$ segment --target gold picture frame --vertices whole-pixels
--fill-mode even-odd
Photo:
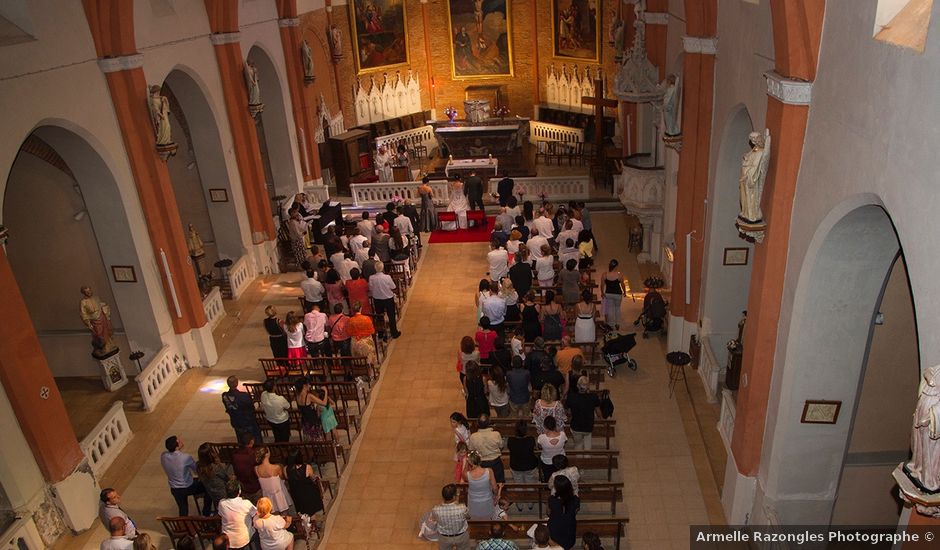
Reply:
[[[386,71],[409,65],[410,61],[408,46],[407,17],[405,0],[349,0],[351,44],[357,75]],[[382,63],[377,59],[372,59],[372,56],[384,56],[392,54],[392,62]],[[368,59],[363,59],[363,53],[370,52]],[[397,13],[389,18],[389,12]],[[399,43],[402,50],[397,51]],[[387,52],[394,47],[395,51]],[[385,29],[392,26],[397,28]],[[376,12],[378,19],[374,19]]]
[[[590,11],[583,15],[577,8],[578,5],[585,5],[589,11],[592,3],[586,0],[551,0],[552,10],[552,34],[553,58],[563,61],[574,61],[584,63],[600,63],[602,42],[601,38],[602,28],[601,24],[602,14],[596,7],[599,2],[595,4],[593,15]],[[559,16],[562,12],[571,17],[571,21],[566,23],[574,27],[579,22],[575,20],[586,15],[589,19],[593,16],[594,21],[593,28],[593,54],[590,48],[576,47],[566,44],[565,50],[572,53],[565,53],[560,43],[560,32],[561,20]],[[577,51],[588,51],[586,55],[577,55]],[[565,6],[564,10],[560,9],[561,5]],[[576,40],[576,38],[571,38],[567,40]],[[576,11],[571,13],[572,8]]]
[[[512,39],[512,25],[511,6],[509,0],[491,0],[487,2],[472,0],[447,0],[447,11],[449,38],[451,53],[451,76],[453,80],[497,79],[513,78],[514,74]],[[503,69],[499,72],[479,72],[480,65]],[[467,43],[458,52],[457,40]],[[499,13],[503,13],[503,21],[499,21]],[[455,23],[459,26],[455,32]],[[505,44],[501,43],[505,35]],[[491,53],[495,47],[495,56]],[[505,56],[501,50],[505,47]]]

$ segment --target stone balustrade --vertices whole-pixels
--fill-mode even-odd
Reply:
[[[126,417],[122,401],[116,401],[102,419],[81,443],[81,447],[96,478],[100,478],[127,444],[133,435]]]

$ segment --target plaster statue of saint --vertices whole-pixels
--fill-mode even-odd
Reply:
[[[303,64],[304,80],[309,83],[315,80],[313,60],[312,55],[312,51],[307,41],[303,39],[301,47],[301,52]]]
[[[340,29],[334,24],[328,28],[328,39],[333,59],[336,61],[343,58],[342,43],[342,35]]]
[[[156,145],[168,145],[173,144],[171,128],[169,117],[170,113],[169,103],[166,97],[161,95],[159,86],[154,85],[150,87],[150,94],[148,100],[148,104],[155,133],[156,141]]]
[[[615,61],[620,61],[623,57],[624,49],[625,29],[623,20],[617,17],[612,24],[611,35],[611,43],[614,48],[615,54]]]
[[[189,224],[188,228],[187,245],[190,257],[195,258],[199,258],[205,255],[204,244],[196,229],[193,224]]]
[[[244,75],[248,92],[248,105],[259,105],[262,103],[258,71],[254,64],[250,62],[245,63]]]
[[[743,156],[741,174],[739,179],[741,212],[738,217],[742,221],[750,223],[757,223],[762,221],[762,213],[760,204],[770,156],[771,139],[769,129],[765,129],[763,136],[757,132],[750,132],[749,137],[750,151]]]
[[[110,310],[108,305],[95,296],[92,289],[86,285],[80,289],[83,296],[80,302],[80,315],[83,322],[92,334],[93,356],[103,356],[114,350],[115,346],[112,339],[113,333],[110,321]]]
[[[665,90],[663,98],[663,109],[662,107],[665,134],[668,136],[675,136],[681,133],[679,125],[679,100],[680,92],[678,78],[677,74],[669,74],[666,78],[664,85]]]
[[[940,490],[940,364],[928,369],[925,373],[919,389],[919,397],[913,417],[913,425],[911,438],[912,458],[906,465],[906,470],[909,476],[916,480],[923,488],[933,492]]]
[[[385,145],[378,147],[375,159],[375,164],[378,172],[379,182],[393,182],[392,160],[392,156]]]

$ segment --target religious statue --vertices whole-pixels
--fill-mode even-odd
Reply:
[[[166,97],[161,95],[161,87],[154,85],[150,87],[150,94],[148,102],[151,118],[154,128],[157,146],[173,144],[171,127],[169,118],[170,112],[169,103]]]
[[[623,20],[618,17],[614,14],[612,17],[613,22],[611,27],[610,38],[610,44],[613,46],[615,54],[614,60],[617,62],[621,62],[623,58],[625,33],[625,28]]]
[[[255,116],[263,111],[264,106],[261,100],[261,93],[260,89],[259,76],[257,68],[251,61],[245,63],[244,70],[244,75],[248,92],[248,108],[252,116]]]
[[[307,41],[303,39],[301,47],[301,54],[303,63],[304,83],[308,85],[315,81],[314,68],[312,55],[312,51]]]
[[[328,40],[333,60],[336,63],[343,58],[342,43],[342,35],[340,29],[335,24],[331,24],[328,30]]]
[[[188,228],[187,245],[190,257],[194,258],[200,258],[205,255],[204,244],[193,224],[189,224]]]
[[[680,90],[677,74],[669,74],[663,83],[664,93],[662,103],[662,109],[664,125],[664,131],[666,136],[676,136],[681,134],[679,123],[679,102]]]
[[[634,7],[636,15],[634,23],[635,32],[634,41],[628,55],[624,56],[621,66],[615,78],[615,93],[627,101],[645,102],[661,97],[662,91],[659,86],[658,71],[648,58],[645,43],[645,19],[642,3],[638,2]]]
[[[83,297],[80,302],[80,313],[82,321],[92,334],[92,342],[93,350],[92,354],[95,358],[102,359],[114,353],[117,349],[112,340],[113,332],[110,321],[110,310],[108,305],[95,296],[91,288],[84,285],[81,289]]]
[[[377,154],[375,158],[375,163],[378,174],[379,182],[393,182],[393,173],[391,164],[392,160],[392,156],[389,152],[386,146],[383,145],[378,147]]]
[[[743,156],[741,174],[739,179],[740,191],[740,201],[741,209],[738,219],[748,224],[758,224],[763,222],[760,204],[770,156],[771,139],[769,129],[765,129],[764,134],[752,131],[749,135],[749,143],[751,150]]]
[[[940,491],[940,365],[926,369],[919,390],[919,397],[913,417],[913,425],[911,439],[912,459],[905,464],[904,469],[908,476],[918,484],[920,488],[932,493]]]

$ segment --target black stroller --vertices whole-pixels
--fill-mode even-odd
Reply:
[[[637,362],[629,356],[629,351],[633,349],[636,345],[636,333],[622,334],[612,331],[607,333],[604,337],[605,341],[601,351],[604,359],[608,366],[608,374],[611,378],[615,376],[617,366],[625,364],[632,370],[637,370]]]
[[[643,334],[643,338],[648,338],[649,334],[662,333],[665,327],[665,320],[667,313],[667,304],[660,293],[654,288],[649,291],[644,298],[644,307],[639,317],[634,322],[634,326],[642,325],[644,329]]]

